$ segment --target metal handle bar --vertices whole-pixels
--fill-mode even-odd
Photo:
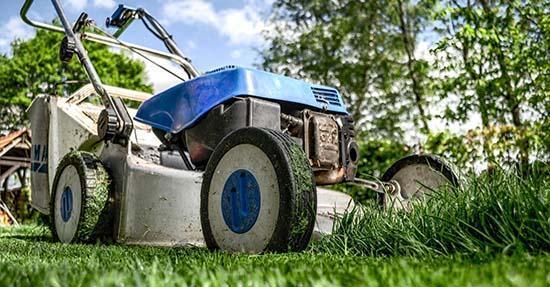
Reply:
[[[100,130],[105,131],[102,136],[108,140],[115,138],[118,135],[122,142],[126,142],[133,128],[133,124],[129,114],[121,99],[111,97],[104,88],[99,77],[80,40],[80,32],[76,25],[80,25],[87,20],[87,15],[83,12],[74,27],[71,26],[64,12],[59,0],[50,0],[55,9],[63,26],[63,29],[47,24],[41,23],[37,27],[63,33],[65,36],[64,41],[67,46],[72,46],[69,51],[77,54],[78,58],[95,90],[100,97],[105,108],[102,113],[104,120],[98,120],[98,135]],[[25,22],[30,21],[26,16],[27,13],[33,0],[27,0],[24,4],[21,11],[21,17]],[[36,25],[31,22],[31,25]]]
[[[145,47],[122,41],[94,33],[86,32],[81,32],[81,38],[94,42],[118,48],[121,48],[129,50],[135,50],[172,61],[186,69],[186,70],[191,72],[191,78],[200,75],[199,71],[187,61],[180,56]],[[26,0],[20,11],[20,16],[23,21],[29,25],[34,27],[48,30],[65,34],[65,30],[61,27],[29,19],[27,14],[34,0]]]

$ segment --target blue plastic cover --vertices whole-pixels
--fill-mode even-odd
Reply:
[[[224,69],[219,69],[182,83],[162,92],[143,102],[136,115],[135,120],[167,132],[177,133],[193,125],[209,111],[218,105],[238,96],[250,96],[274,101],[300,104],[310,108],[320,110],[325,109],[333,113],[348,114],[340,95],[336,89],[324,86],[309,84],[303,81],[250,68],[229,67]]]
[[[226,181],[222,193],[221,208],[223,217],[226,224],[233,232],[240,234],[248,232],[255,224],[260,212],[261,202],[261,195],[259,185],[255,177],[250,171],[243,169],[239,169],[232,173]]]
[[[68,186],[66,186],[61,196],[61,202],[60,211],[63,222],[68,222],[71,217],[72,212],[73,208],[73,194],[71,188]]]

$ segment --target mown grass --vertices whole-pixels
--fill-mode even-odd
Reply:
[[[550,256],[542,255],[517,254],[513,256],[439,256],[423,258],[403,257],[365,257],[349,255],[345,256],[311,252],[280,254],[270,254],[258,256],[228,254],[220,252],[210,252],[201,248],[162,248],[110,245],[89,245],[52,243],[45,228],[23,227],[2,230],[0,234],[0,286],[275,286],[483,286],[548,286],[549,276]]]
[[[67,245],[52,243],[47,228],[34,226],[0,229],[0,286],[262,286],[269,285],[292,286],[300,285],[329,286],[550,286],[550,184],[548,174],[543,172],[533,173],[527,177],[520,177],[512,173],[498,172],[489,176],[472,180],[464,188],[448,193],[438,193],[429,201],[419,205],[410,212],[382,211],[376,206],[365,206],[361,211],[343,217],[335,234],[313,244],[305,253],[269,254],[257,256],[228,254],[199,248],[160,248],[114,245]]]
[[[382,211],[374,204],[359,207],[339,220],[336,234],[325,238],[313,248],[317,251],[333,254],[347,254],[377,256],[394,256],[399,255],[420,256],[457,254],[532,252],[530,253],[550,252],[550,177],[547,170],[532,172],[526,176],[518,176],[514,171],[508,172],[500,170],[492,174],[479,177],[473,177],[460,188],[445,192],[437,192],[427,201],[416,205],[411,212],[391,210]]]

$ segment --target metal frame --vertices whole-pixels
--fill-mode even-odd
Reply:
[[[106,85],[104,83],[103,88],[113,97],[118,97],[135,101],[143,102],[151,97],[152,95],[148,93],[118,87]],[[86,84],[76,91],[71,95],[67,99],[67,103],[78,105],[91,95],[93,95],[94,89],[92,84]]]
[[[150,55],[169,60],[181,66],[187,67],[191,70],[195,70],[197,75],[200,74],[186,59],[178,55],[173,54],[145,47],[119,40],[114,37],[112,38],[94,33],[84,32],[79,35],[82,39],[106,45],[117,48],[142,52]],[[35,0],[26,0],[20,11],[20,18],[27,24],[34,27],[44,29],[55,32],[65,33],[65,30],[61,27],[29,19],[27,16],[28,11]]]

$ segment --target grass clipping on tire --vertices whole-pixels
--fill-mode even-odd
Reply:
[[[110,234],[110,230],[111,223],[110,216],[109,193],[111,181],[107,172],[99,160],[94,154],[86,152],[76,151],[66,156],[66,160],[70,161],[72,165],[76,166],[84,191],[82,202],[82,213],[79,220],[77,229],[76,240],[82,242],[91,242],[97,239],[103,239]]]
[[[312,192],[315,188],[312,178],[311,166],[302,149],[295,144],[291,144],[289,148],[289,154],[291,158],[291,165],[296,184],[296,197],[295,202],[300,203],[305,201],[309,206],[297,206],[294,212],[300,213],[294,218],[299,218],[301,219],[294,223],[290,231],[290,238],[300,241],[303,236],[308,236],[308,228],[310,228],[308,218],[312,216],[311,213],[315,214],[316,212],[314,202],[311,197]],[[291,245],[296,246],[296,242],[291,242]]]

